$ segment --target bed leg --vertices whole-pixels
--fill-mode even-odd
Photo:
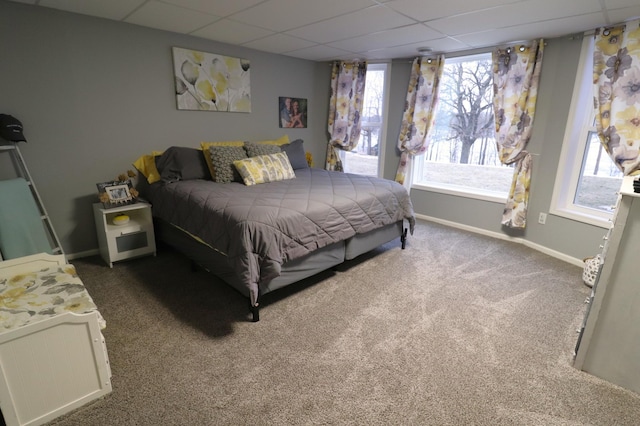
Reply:
[[[252,322],[259,322],[259,304],[255,304],[257,305],[250,305],[250,310],[252,314]]]
[[[406,246],[407,236],[407,228],[404,228],[404,230],[401,236],[401,244],[402,242],[401,248],[404,250]]]

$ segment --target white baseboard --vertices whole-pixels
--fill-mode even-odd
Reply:
[[[89,250],[81,252],[76,253],[66,254],[66,258],[69,260],[97,255],[99,254],[99,249],[91,249],[93,250]]]
[[[522,238],[513,237],[497,232],[489,231],[484,229],[458,223],[424,215],[416,214],[416,218],[437,223],[448,226],[480,234],[499,239],[519,243],[548,255],[566,262],[581,267],[585,266],[583,260],[565,254],[548,248],[544,246],[532,242]]]
[[[585,266],[583,260],[569,256],[563,253],[550,249],[546,247],[521,238],[513,237],[497,232],[489,231],[484,229],[458,223],[424,215],[416,214],[416,218],[437,223],[475,233],[503,240],[519,243],[548,255],[566,262],[581,267]],[[99,249],[95,249],[66,255],[68,260],[98,255]]]

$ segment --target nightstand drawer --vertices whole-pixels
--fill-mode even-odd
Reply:
[[[142,230],[135,232],[123,233],[122,235],[115,238],[117,252],[120,253],[147,247],[148,243],[147,232]]]

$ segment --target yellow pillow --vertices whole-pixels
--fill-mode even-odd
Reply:
[[[156,156],[162,155],[163,151],[152,151],[152,155],[144,155],[138,158],[133,164],[133,165],[147,180],[149,184],[153,183],[161,179],[160,174],[156,168],[155,159]]]
[[[234,165],[242,177],[246,186],[295,178],[295,174],[286,153],[281,152],[279,153],[262,155],[234,161]]]
[[[254,142],[258,144],[278,145],[278,146],[290,143],[289,137],[286,134],[281,137],[275,140],[266,140],[260,141]]]
[[[200,145],[212,178],[215,182],[215,170],[210,154],[209,147],[214,146],[243,146],[245,141],[221,141],[219,142],[201,142]]]

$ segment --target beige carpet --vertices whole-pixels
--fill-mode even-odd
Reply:
[[[640,421],[640,396],[572,368],[572,356],[589,289],[581,283],[581,269],[520,245],[420,221],[405,251],[394,241],[369,256],[265,297],[259,323],[249,322],[247,299],[205,272],[191,272],[188,260],[165,247],[157,256],[122,262],[109,269],[98,257],[73,261],[108,324],[105,334],[113,375],[113,393],[51,423],[57,425],[345,425],[637,425]]]

